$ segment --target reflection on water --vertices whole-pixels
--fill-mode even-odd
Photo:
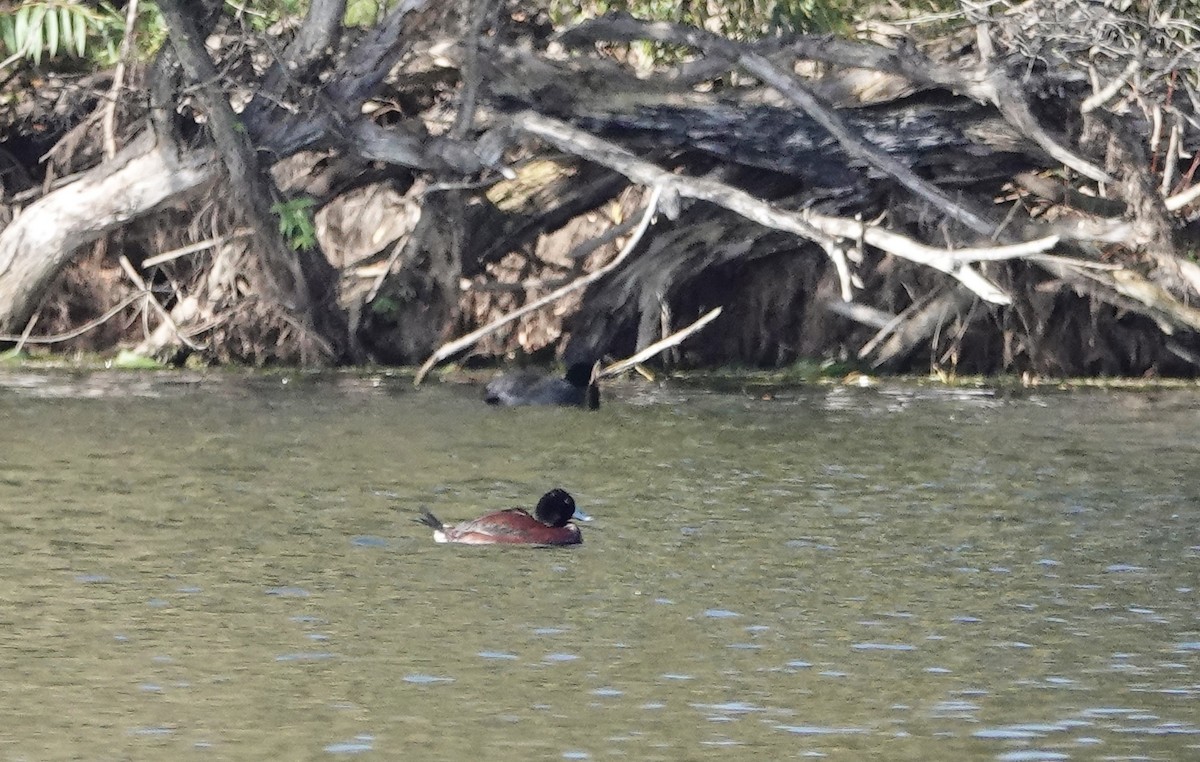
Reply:
[[[782,390],[771,399],[676,388],[618,388],[602,411],[486,409],[473,387],[449,385],[415,391],[394,378],[22,373],[1,374],[0,603],[5,658],[0,669],[0,744],[6,759],[174,757],[185,751],[217,758],[369,757],[456,761],[486,752],[489,759],[885,758],[891,760],[1200,759],[1200,513],[1195,473],[1200,412],[1189,394],[1040,393],[1021,399],[905,388]],[[530,504],[551,486],[564,486],[594,518],[575,550],[438,546],[412,516],[421,505],[454,522],[500,506]]]

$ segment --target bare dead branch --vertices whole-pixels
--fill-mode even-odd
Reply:
[[[193,350],[201,349],[201,346],[191,341],[181,332],[169,313],[158,301],[154,296],[152,291],[138,273],[126,256],[120,255],[119,260],[122,269],[134,284],[144,296],[147,304],[152,307],[159,315],[163,322],[176,337],[181,342]]]
[[[778,209],[737,188],[706,178],[692,178],[671,173],[638,158],[621,148],[555,120],[530,112],[524,112],[513,117],[516,127],[551,143],[560,149],[614,169],[635,182],[664,187],[682,196],[711,202],[768,227],[790,232],[817,243],[827,252],[838,247],[837,238],[855,240],[860,238],[878,248],[949,274],[986,301],[1001,304],[1010,303],[1010,297],[972,268],[954,260],[950,251],[926,246],[904,236],[853,220],[818,214],[809,210],[795,212]],[[1032,244],[1033,250],[1043,251],[1057,243],[1058,238],[1052,236]]]
[[[676,331],[656,342],[647,346],[633,355],[620,361],[615,362],[604,368],[595,375],[597,379],[615,376],[678,344],[707,325],[718,317],[723,311],[723,307],[716,307],[683,329]]]
[[[650,225],[658,208],[663,188],[654,186],[638,227],[622,249],[614,259],[602,267],[546,295],[527,304],[456,340],[443,345],[422,365],[414,379],[414,386],[419,386],[427,374],[436,364],[468,347],[512,321],[558,299],[567,294],[582,288],[600,279],[619,266],[633,251]]]
[[[102,130],[105,158],[110,160],[115,157],[117,151],[114,129],[117,105],[120,101],[125,78],[126,66],[135,35],[135,25],[138,9],[138,0],[130,0],[126,8],[125,26],[108,99],[105,105],[102,120]]]
[[[949,216],[981,234],[990,235],[996,227],[978,212],[951,198],[935,186],[921,178],[909,168],[868,143],[853,131],[837,113],[827,107],[792,74],[784,71],[763,56],[732,41],[695,28],[663,22],[640,22],[630,17],[620,17],[618,21],[628,33],[655,40],[693,46],[736,62],[744,69],[784,95],[825,128],[838,142],[847,154],[864,161],[897,180],[914,193],[930,202]],[[592,37],[596,28],[606,20],[588,21],[563,35],[564,42]]]
[[[0,341],[9,342],[18,342],[22,344],[41,344],[46,345],[64,342],[78,337],[102,325],[145,296],[146,292],[136,291],[129,294],[115,305],[98,317],[79,326],[69,331],[53,335],[39,336],[28,335],[24,333],[20,335],[0,334]],[[36,321],[32,317],[26,329],[30,330]]]

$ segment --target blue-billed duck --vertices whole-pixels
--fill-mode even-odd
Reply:
[[[417,520],[433,528],[435,541],[441,543],[486,544],[571,545],[582,543],[580,527],[570,522],[572,518],[587,519],[586,515],[578,511],[571,495],[564,490],[555,488],[549,491],[540,499],[532,515],[524,509],[512,508],[493,512],[472,520],[453,525],[443,523],[425,508]]]

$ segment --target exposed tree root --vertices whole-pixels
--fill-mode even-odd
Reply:
[[[846,40],[806,36],[738,43],[695,28],[610,15],[546,39],[519,14],[483,3],[465,20],[423,0],[401,4],[370,30],[344,30],[340,2],[317,0],[293,37],[278,41],[237,28],[213,1],[195,5],[164,3],[174,40],[151,68],[63,84],[57,101],[39,95],[0,121],[4,191],[0,222],[0,339],[32,344],[62,334],[136,293],[141,312],[128,305],[88,336],[99,349],[119,342],[159,359],[319,364],[365,358],[432,365],[459,354],[563,353],[575,357],[635,355],[720,307],[721,319],[669,350],[678,363],[780,365],[813,355],[882,368],[1082,374],[1196,373],[1200,354],[1199,163],[1200,55],[1187,41],[1186,20],[1152,19],[1083,0],[964,6],[959,26],[935,38],[895,30]],[[644,40],[683,46],[691,57],[678,66],[636,71],[620,56],[621,45]],[[288,249],[274,228],[279,205],[313,198],[313,243]],[[643,236],[632,228],[643,187],[661,197],[662,221]],[[39,114],[56,113],[53,145],[20,143]],[[110,106],[104,95],[122,78],[143,93],[126,108]],[[91,309],[68,309],[87,273],[99,284]],[[215,56],[189,29],[214,22]],[[448,35],[458,46],[429,45]]]

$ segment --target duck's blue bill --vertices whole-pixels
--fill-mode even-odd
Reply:
[[[594,520],[591,516],[587,514],[577,507],[574,512],[572,518],[576,520],[581,521],[588,522]]]

